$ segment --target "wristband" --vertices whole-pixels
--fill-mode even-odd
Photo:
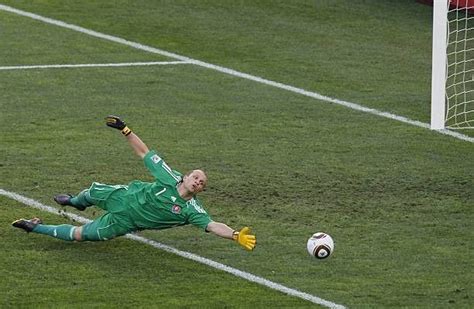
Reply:
[[[126,127],[122,129],[121,132],[124,136],[127,136],[132,132],[130,128],[127,127],[129,126],[124,126]]]
[[[239,233],[239,231],[234,231],[232,235],[232,239],[236,241],[237,241]]]

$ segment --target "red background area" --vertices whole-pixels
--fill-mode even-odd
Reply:
[[[450,0],[450,7],[453,8],[457,8],[455,7],[462,8],[468,8],[466,9],[470,12],[468,13],[474,14],[474,0]],[[418,0],[418,2],[426,4],[433,5],[433,0]]]

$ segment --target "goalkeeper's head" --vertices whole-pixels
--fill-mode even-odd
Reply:
[[[204,171],[200,170],[201,169],[197,169],[190,172],[183,176],[181,185],[189,192],[193,194],[196,194],[203,191],[205,188],[207,184],[207,176]]]

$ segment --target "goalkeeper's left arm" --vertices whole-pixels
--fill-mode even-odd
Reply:
[[[110,115],[106,117],[106,125],[110,127],[114,128],[120,131],[126,138],[128,142],[136,154],[143,159],[145,155],[149,152],[147,145],[128,127],[124,121],[117,116]]]
[[[224,238],[231,239],[235,241],[245,249],[250,251],[254,249],[256,245],[256,239],[255,235],[251,235],[249,227],[245,227],[239,231],[234,230],[225,224],[217,222],[210,222],[207,227],[206,230]]]

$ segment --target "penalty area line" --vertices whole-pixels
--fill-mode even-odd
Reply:
[[[63,64],[41,65],[36,65],[14,66],[0,66],[0,70],[14,70],[37,69],[48,69],[71,68],[84,68],[107,67],[118,67],[141,66],[166,65],[186,64],[190,64],[192,62],[182,61],[160,61],[158,62],[135,62],[119,63],[85,64]]]
[[[194,261],[231,274],[251,282],[259,284],[286,294],[292,296],[329,308],[338,309],[345,309],[345,306],[331,302],[310,294],[293,289],[252,274],[220,263],[200,256],[189,252],[179,250],[175,248],[144,237],[133,234],[128,234],[123,237],[152,246],[156,248]],[[58,215],[64,216],[68,218],[84,224],[91,222],[92,220],[86,218],[72,213],[65,212],[53,207],[45,205],[39,202],[16,193],[4,190],[0,188],[0,195],[7,197],[30,207]]]

